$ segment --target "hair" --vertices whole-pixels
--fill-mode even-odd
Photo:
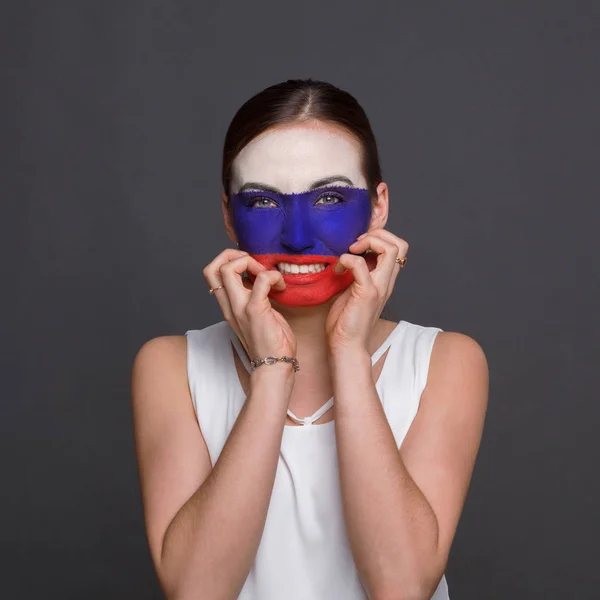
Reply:
[[[224,143],[222,167],[222,185],[228,199],[230,195],[233,163],[236,157],[249,142],[265,131],[276,126],[310,121],[315,120],[340,126],[360,143],[361,151],[361,163],[371,199],[375,201],[377,194],[376,189],[382,178],[376,141],[368,119],[364,110],[352,95],[327,82],[310,79],[292,79],[270,86],[253,96],[242,105],[234,116],[227,131]]]

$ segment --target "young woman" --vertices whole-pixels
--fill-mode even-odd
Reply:
[[[449,599],[445,567],[478,452],[487,405],[488,373],[486,358],[478,342],[463,334],[380,317],[405,262],[409,243],[386,228],[389,209],[388,187],[382,180],[375,140],[365,113],[351,95],[323,81],[292,80],[267,88],[240,107],[229,128],[224,147],[222,204],[225,230],[236,247],[222,250],[202,271],[208,287],[221,309],[225,319],[204,329],[152,339],[142,346],[133,364],[132,391],[135,437],[148,543],[159,580],[168,599],[317,600]]]

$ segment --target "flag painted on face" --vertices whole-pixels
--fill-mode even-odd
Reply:
[[[260,190],[231,194],[229,202],[233,226],[238,239],[239,249],[247,252],[259,262],[269,269],[277,269],[279,263],[291,264],[293,272],[301,264],[326,265],[324,270],[305,273],[283,272],[286,289],[282,291],[271,290],[269,297],[283,304],[291,306],[309,306],[321,304],[348,287],[355,280],[349,269],[338,275],[332,270],[340,255],[349,251],[349,247],[357,237],[368,230],[371,217],[371,200],[367,189],[344,186],[328,186],[299,193],[286,194]]]

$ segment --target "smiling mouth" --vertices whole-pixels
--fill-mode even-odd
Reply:
[[[308,254],[272,253],[268,254],[257,255],[257,258],[261,264],[269,269],[277,270],[281,273],[285,281],[291,284],[299,285],[316,283],[322,278],[330,278],[334,273],[332,267],[339,260],[337,256],[316,253]]]
[[[322,262],[316,263],[306,263],[302,264],[285,262],[278,262],[275,266],[280,272],[286,275],[307,274],[319,273],[327,269],[331,264]]]
[[[332,270],[332,266],[328,263],[326,267],[319,270],[315,270],[306,272],[300,272],[296,273],[287,271],[281,271],[283,278],[286,283],[298,285],[302,285],[316,283],[322,279],[329,277]]]

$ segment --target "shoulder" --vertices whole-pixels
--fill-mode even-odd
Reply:
[[[187,343],[185,335],[170,335],[168,336],[159,336],[144,342],[137,352],[133,362],[134,368],[137,367],[162,364],[166,361],[169,362],[176,360],[186,353],[186,347]]]
[[[172,335],[155,337],[145,342],[138,350],[132,363],[132,383],[134,390],[155,386],[172,385],[176,382],[187,380],[187,343],[185,335]]]
[[[477,341],[466,334],[455,332],[439,331],[435,338],[431,354],[427,383],[424,393],[424,399],[438,399],[438,401],[451,400],[455,403],[460,402],[473,405],[477,405],[481,408],[487,404],[487,394],[489,382],[489,369],[487,359],[483,349]]]
[[[446,367],[450,365],[454,367],[459,365],[477,371],[488,371],[487,359],[483,349],[479,343],[473,338],[463,333],[447,331],[439,331],[436,337],[433,347],[431,360],[437,369]]]

